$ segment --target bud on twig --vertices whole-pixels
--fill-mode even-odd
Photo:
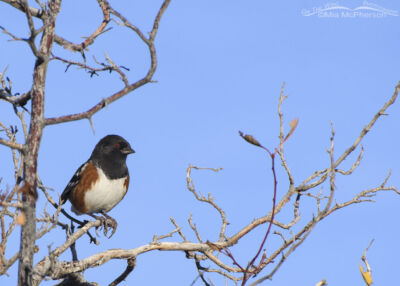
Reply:
[[[249,143],[259,147],[262,147],[260,143],[251,135],[244,134],[243,132],[239,131],[239,134],[243,139]]]

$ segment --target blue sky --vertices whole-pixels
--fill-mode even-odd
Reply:
[[[126,198],[109,214],[117,219],[120,227],[110,240],[100,236],[100,246],[88,245],[86,236],[77,243],[79,259],[110,248],[134,248],[150,242],[154,234],[165,234],[174,229],[168,218],[174,217],[192,242],[196,240],[186,222],[191,213],[205,241],[217,239],[219,218],[214,210],[196,201],[186,189],[186,168],[191,164],[206,167],[224,167],[218,174],[205,171],[193,173],[196,186],[203,194],[212,193],[217,203],[225,209],[230,222],[228,234],[233,234],[257,217],[264,215],[271,208],[272,186],[269,158],[260,150],[244,142],[238,135],[238,129],[251,134],[271,149],[277,146],[279,126],[277,111],[278,98],[282,83],[286,82],[285,93],[290,94],[283,107],[286,125],[294,118],[299,118],[299,126],[285,146],[287,160],[297,184],[316,171],[329,165],[328,153],[331,120],[336,128],[336,159],[355,139],[361,130],[392,94],[400,76],[398,67],[400,39],[399,16],[346,18],[340,17],[302,16],[302,10],[325,6],[329,1],[172,1],[162,20],[156,42],[159,63],[154,79],[159,82],[144,86],[104,109],[93,117],[95,134],[86,120],[48,127],[44,131],[39,160],[39,172],[44,184],[55,189],[53,198],[62,192],[76,168],[88,158],[96,142],[107,134],[118,134],[126,138],[137,152],[127,160],[133,181]],[[314,285],[324,277],[330,285],[364,285],[358,267],[362,253],[371,239],[376,239],[368,254],[376,285],[390,285],[397,281],[398,243],[399,231],[397,218],[400,198],[392,193],[382,193],[375,198],[378,202],[355,205],[339,211],[320,223],[303,244],[290,256],[271,281],[262,285]],[[352,177],[337,177],[337,202],[351,198],[361,190],[380,185],[390,169],[393,173],[388,185],[400,186],[399,135],[400,106],[398,102],[387,110],[389,115],[380,119],[364,141],[365,154],[360,166]],[[84,71],[71,67],[66,74],[64,64],[52,61],[48,71],[45,114],[49,117],[84,111],[120,88],[121,84],[116,75],[102,74],[91,79]],[[197,275],[195,264],[179,252],[152,252],[138,257],[136,270],[128,277],[126,285],[158,285],[162,284],[189,285]],[[88,55],[104,61],[104,51],[117,63],[129,67],[128,76],[132,81],[142,77],[149,63],[146,47],[128,31],[113,24],[113,30],[100,36]],[[95,1],[76,1],[64,1],[57,23],[57,33],[76,43],[94,31],[101,20]],[[33,58],[27,44],[9,41],[6,35],[0,33],[0,71],[8,66],[7,74],[13,81],[14,92],[25,92],[32,84]],[[149,31],[161,1],[111,1],[112,5],[145,32]],[[0,2],[0,25],[19,36],[28,36],[25,16]],[[109,283],[125,268],[125,261],[111,261],[102,267],[86,271],[85,277],[102,285]],[[262,227],[231,250],[245,265],[257,248],[266,229]],[[9,149],[0,146],[2,189],[13,185]],[[58,230],[38,242],[42,246],[37,258],[46,254],[48,243],[54,248],[63,241],[63,233]],[[10,106],[3,102],[0,106],[0,120],[8,126],[16,121]],[[286,192],[288,183],[282,167],[278,164],[278,198]],[[372,3],[400,13],[399,1],[377,1]],[[314,206],[310,199],[301,212],[303,220],[310,219]],[[335,2],[352,9],[362,6],[364,1],[355,0]],[[15,267],[10,271],[11,277],[0,277],[0,284],[12,284],[16,282]],[[54,54],[72,59],[80,58],[55,47]],[[15,233],[15,245],[9,245],[9,256],[17,250],[19,233]],[[216,285],[222,285],[225,280],[209,275]],[[289,211],[277,217],[283,221],[290,221]],[[267,248],[272,250],[278,239],[272,237]],[[355,158],[354,153],[344,165],[350,166]],[[45,197],[41,194],[38,205],[43,206]],[[71,259],[67,252],[62,258]]]

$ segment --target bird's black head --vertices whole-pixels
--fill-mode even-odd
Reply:
[[[94,163],[103,169],[108,177],[112,178],[116,178],[123,177],[127,172],[126,161],[127,155],[135,152],[130,145],[125,139],[120,136],[116,135],[107,135],[98,142],[94,149],[92,154],[90,158]]]

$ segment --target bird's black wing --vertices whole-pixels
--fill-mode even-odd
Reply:
[[[70,180],[68,184],[64,190],[61,196],[62,204],[64,204],[67,200],[68,199],[71,192],[79,182],[81,178],[81,175],[83,170],[86,166],[88,162],[86,162],[79,167],[73,176]]]

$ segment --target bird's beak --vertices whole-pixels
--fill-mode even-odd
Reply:
[[[131,154],[136,152],[130,147],[127,147],[123,149],[120,151],[124,154]]]

